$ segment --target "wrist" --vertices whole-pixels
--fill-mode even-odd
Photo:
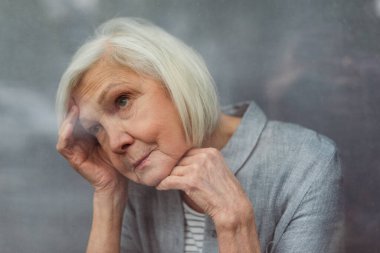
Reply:
[[[93,184],[94,193],[96,194],[103,195],[108,195],[121,194],[128,189],[127,188],[128,183],[127,179],[123,177],[124,178],[117,178],[110,180],[110,182],[100,184]]]
[[[93,215],[91,231],[88,245],[87,252],[119,252],[120,240],[124,211],[127,200],[127,196],[126,191],[98,191],[94,192],[93,203]]]
[[[122,218],[127,201],[127,185],[118,187],[110,188],[104,188],[100,190],[98,189],[94,191],[93,199],[94,213],[94,217],[98,220],[112,220],[116,222]]]
[[[111,209],[115,210],[120,209],[124,210],[127,200],[127,189],[114,189],[110,190],[94,191],[93,200],[94,208],[107,209]]]
[[[125,197],[127,194],[127,185],[120,185],[115,187],[99,188],[95,188],[94,191],[94,197],[101,199],[112,199],[120,197]]]
[[[214,220],[215,227],[218,232],[235,232],[239,230],[244,229],[244,227],[250,227],[255,226],[254,215],[254,211],[252,205],[248,202],[243,202],[230,209],[225,209],[213,217],[213,222]]]
[[[217,234],[218,240],[218,245],[221,253],[229,252],[253,252],[257,253],[261,252],[260,249],[260,244],[257,233],[254,215],[254,211],[250,201],[243,203],[239,201],[238,210],[235,210],[222,213],[219,216],[215,217],[214,222]]]

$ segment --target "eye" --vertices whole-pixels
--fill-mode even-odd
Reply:
[[[127,106],[129,102],[129,98],[125,95],[121,95],[123,96],[119,96],[116,100],[115,103],[117,107],[122,108],[126,107]]]
[[[95,124],[97,125],[94,125],[87,129],[87,130],[91,135],[96,136],[99,131],[100,131],[101,127],[99,124]]]

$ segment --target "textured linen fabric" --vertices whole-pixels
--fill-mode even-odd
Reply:
[[[224,112],[243,117],[239,127],[221,152],[229,167],[238,179],[248,196],[254,208],[256,224],[262,252],[292,253],[297,252],[318,253],[342,252],[343,217],[342,194],[342,175],[336,148],[333,142],[315,132],[293,124],[272,121],[268,121],[264,114],[255,103],[243,103],[227,108]],[[122,252],[184,253],[184,214],[179,191],[158,191],[151,187],[129,183],[128,204],[124,218],[122,233]],[[218,252],[217,235],[212,219],[206,218],[203,252],[208,253]]]

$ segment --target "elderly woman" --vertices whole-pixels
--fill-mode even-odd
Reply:
[[[57,95],[57,108],[61,124],[57,149],[68,161],[94,188],[93,203],[93,220],[87,252],[208,252],[309,252],[338,252],[341,234],[341,173],[335,147],[328,139],[314,132],[292,124],[268,121],[263,113],[253,102],[233,105],[221,113],[212,79],[203,61],[195,52],[180,41],[154,25],[139,19],[119,18],[108,21],[99,28],[95,36],[78,50],[61,79]]]

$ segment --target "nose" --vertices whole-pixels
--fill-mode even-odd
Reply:
[[[134,142],[134,138],[119,124],[115,123],[117,124],[108,124],[106,128],[107,136],[109,144],[110,150],[115,153],[120,154],[121,154],[125,153],[128,147]]]

